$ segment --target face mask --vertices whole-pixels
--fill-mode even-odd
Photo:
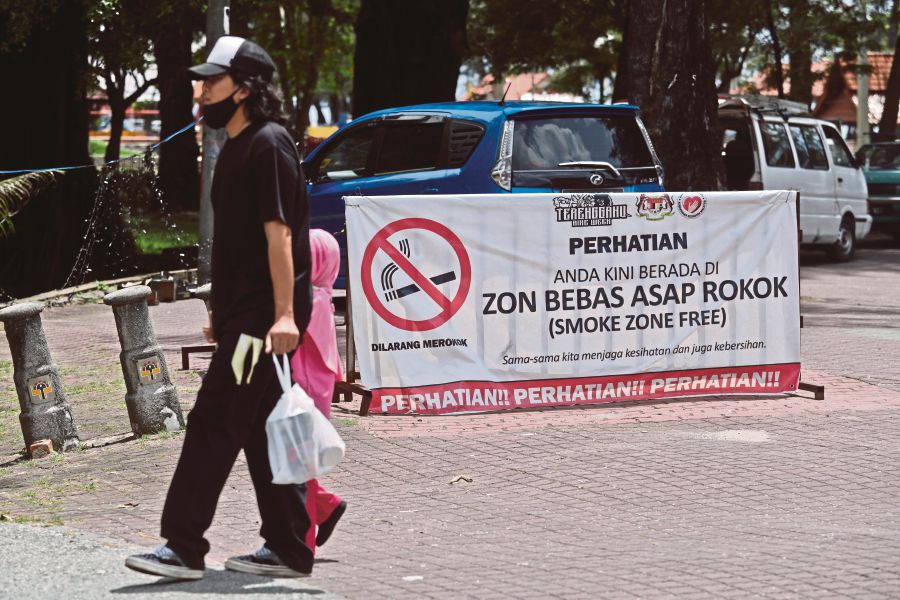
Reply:
[[[225,127],[239,107],[239,104],[234,102],[233,98],[239,88],[228,97],[218,102],[210,104],[203,105],[202,110],[205,124],[214,129],[218,129]]]

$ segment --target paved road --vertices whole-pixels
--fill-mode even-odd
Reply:
[[[802,355],[804,363],[816,370],[840,374],[900,391],[900,244],[876,238],[859,249],[856,260],[848,263],[836,264],[828,262],[822,253],[804,252],[801,256],[801,283],[802,311],[806,317],[802,340]]]
[[[556,410],[432,418],[337,415],[335,420],[348,444],[348,459],[325,483],[346,498],[351,506],[306,585],[355,599],[390,598],[892,598],[900,589],[900,379],[898,375],[900,252],[895,246],[862,249],[858,261],[845,265],[826,265],[817,254],[805,254],[802,264],[805,328],[803,342],[804,376],[828,386],[825,402],[807,396],[647,402]],[[182,437],[127,441],[43,461],[0,463],[0,512],[64,525],[106,539],[149,547],[157,543],[158,517]],[[51,310],[47,327],[56,361],[64,365],[75,358],[88,368],[98,356],[115,355],[105,307]],[[245,464],[240,460],[226,487],[211,533],[213,564],[257,545],[258,518]],[[156,329],[173,365],[178,344],[195,342],[190,333],[202,322],[202,310],[189,302],[152,308]],[[125,547],[116,546],[92,564],[119,576]],[[251,584],[236,581],[227,593],[246,593]],[[97,431],[110,402],[93,413]],[[90,412],[91,396],[86,392],[76,401]],[[67,578],[66,571],[42,566],[56,578]],[[103,594],[129,583],[98,585]],[[194,592],[198,597],[226,592],[211,588]],[[99,349],[84,351],[86,334]],[[8,565],[8,555],[0,555],[0,571]]]
[[[168,580],[155,580],[120,567],[122,556],[144,550],[141,546],[62,527],[47,528],[0,522],[0,597],[12,599],[37,598],[65,598],[73,600],[93,600],[103,598],[127,598],[137,600],[187,599],[202,596],[222,596],[239,594],[242,598],[295,598],[299,600],[340,600],[339,596],[329,594],[301,579],[276,579],[247,575],[221,570],[209,570],[201,581],[179,584]]]

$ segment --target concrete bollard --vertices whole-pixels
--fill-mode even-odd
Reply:
[[[199,287],[194,290],[193,295],[198,298],[203,300],[209,313],[210,309],[211,284],[208,283]]]
[[[178,430],[184,428],[184,420],[179,404],[175,387],[172,383],[161,347],[157,343],[148,311],[147,298],[151,291],[147,286],[140,285],[126,288],[104,296],[104,303],[112,307],[118,332],[121,347],[120,360],[127,390],[125,400],[133,433],[137,435]]]
[[[0,319],[4,325],[13,360],[14,370],[13,377],[18,394],[21,412],[19,417],[26,448],[30,450],[31,446],[40,440],[50,440],[55,448],[65,451],[77,448],[79,444],[77,430],[70,406],[65,395],[57,367],[53,364],[42,325],[40,314],[44,308],[42,303],[30,302],[12,305],[0,311]]]

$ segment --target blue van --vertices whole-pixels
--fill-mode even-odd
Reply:
[[[479,101],[428,104],[383,110],[365,115],[332,135],[304,159],[304,171],[307,176],[312,228],[321,228],[336,235],[344,253],[338,287],[343,287],[346,270],[346,240],[343,196],[581,192],[663,192],[663,171],[635,106],[513,101],[504,103]]]

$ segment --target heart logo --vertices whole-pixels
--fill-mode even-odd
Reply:
[[[697,212],[702,207],[703,201],[702,197],[696,196],[691,196],[682,201],[682,205],[685,212],[689,214],[693,214]]]

